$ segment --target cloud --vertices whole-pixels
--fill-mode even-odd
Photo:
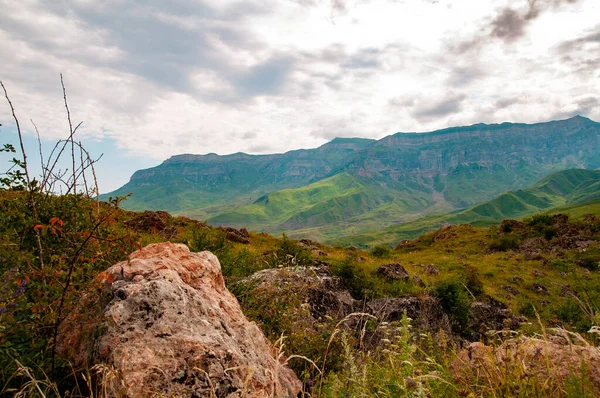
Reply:
[[[558,112],[588,111],[591,118],[600,118],[599,110],[584,100],[600,89],[600,61],[596,51],[598,22],[594,15],[595,0],[579,0],[577,17],[567,1],[541,1],[523,3],[507,2],[512,13],[507,13],[492,0],[445,1],[357,0],[236,0],[160,1],[105,0],[21,1],[0,0],[0,78],[7,84],[21,119],[34,118],[44,138],[64,137],[67,128],[58,73],[64,73],[74,120],[84,120],[79,138],[115,140],[118,149],[160,160],[177,153],[281,152],[301,147],[316,147],[337,136],[357,136],[379,138],[396,131],[426,131],[458,124],[510,121],[541,121]],[[0,123],[10,126],[9,111],[0,103]],[[547,25],[560,23],[560,34],[550,34]]]
[[[459,112],[462,108],[463,103],[468,96],[464,94],[450,93],[443,98],[432,103],[428,103],[421,105],[417,105],[415,109],[411,112],[414,118],[428,120],[426,119],[438,118]]]
[[[231,76],[240,94],[246,97],[251,97],[259,95],[268,95],[277,94],[284,90],[286,82],[294,66],[294,58],[287,56],[275,57],[250,68],[246,71],[239,73],[239,76]]]

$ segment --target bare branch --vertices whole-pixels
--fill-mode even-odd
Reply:
[[[25,173],[27,185],[26,188],[29,194],[29,202],[33,215],[33,219],[34,225],[38,223],[38,218],[37,209],[34,197],[34,187],[32,187],[27,166],[27,158],[23,142],[22,134],[19,121],[16,115],[15,110],[2,81],[0,81],[0,85],[4,92],[5,97],[11,109],[12,115],[16,125],[21,150],[23,158],[23,168]],[[41,242],[40,233],[38,229],[34,229],[36,237],[36,241],[38,248],[38,253],[40,265],[42,269],[44,268],[43,249]]]
[[[35,130],[37,135],[38,144],[40,159],[42,170],[42,182],[45,178],[45,166],[43,154],[42,145],[40,136],[39,131],[36,125],[32,119],[30,119],[31,122],[34,127]]]
[[[75,144],[73,138],[75,131],[72,124],[69,107],[68,106],[67,96],[62,73],[60,75],[61,80],[61,84],[63,91],[63,95],[65,107],[67,114],[67,119],[68,119],[70,135],[69,138],[71,142],[72,167],[73,179],[73,194],[76,194],[77,186],[76,182],[75,159]]]

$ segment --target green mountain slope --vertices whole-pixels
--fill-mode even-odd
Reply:
[[[178,155],[151,169],[138,171],[124,187],[103,197],[134,193],[124,204],[124,208],[161,210],[209,221],[214,224],[241,226],[274,233],[285,232],[291,236],[327,240],[385,228],[421,218],[426,215],[461,210],[491,199],[508,190],[516,192],[503,198],[502,208],[512,208],[516,211],[528,212],[531,207],[545,207],[544,197],[538,204],[519,190],[556,171],[574,168],[600,169],[600,124],[582,117],[576,117],[566,120],[528,125],[507,123],[490,125],[483,124],[445,129],[428,133],[399,133],[377,140],[338,138],[318,148],[271,155]],[[499,217],[502,213],[490,205],[478,210],[483,217]],[[345,187],[345,181],[352,181],[353,187]]]
[[[467,223],[479,226],[487,226],[496,224],[505,219],[516,219],[540,212],[562,212],[576,216],[581,216],[586,211],[593,213],[600,200],[600,171],[577,169],[570,169],[549,175],[527,189],[506,192],[493,199],[471,207],[465,210],[448,214],[427,216],[419,219],[377,230],[362,233],[332,240],[335,244],[369,246],[381,243],[394,244],[401,240],[415,237],[423,233],[440,227],[445,224],[460,224]]]

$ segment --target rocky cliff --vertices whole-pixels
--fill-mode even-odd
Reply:
[[[600,124],[582,117],[576,117],[566,120],[528,125],[507,123],[490,125],[480,124],[425,133],[397,133],[377,141],[360,139],[336,139],[318,148],[271,155],[176,155],[155,168],[136,172],[128,184],[109,195],[134,194],[123,206],[136,210],[165,210],[209,221],[214,224],[268,231],[325,240],[395,224],[416,215],[462,209],[490,199],[503,192],[522,188],[535,182],[552,172],[573,168],[600,169]],[[350,178],[353,186],[347,187]]]

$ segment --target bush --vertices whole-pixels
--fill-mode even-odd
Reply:
[[[370,252],[371,256],[378,258],[388,258],[391,254],[391,250],[388,246],[379,245],[374,247],[373,247]]]
[[[371,289],[371,285],[369,277],[364,269],[360,267],[357,267],[352,258],[348,258],[340,264],[336,264],[332,265],[332,272],[337,276],[341,278],[353,297],[353,298],[361,300],[366,296]]]
[[[465,284],[469,292],[478,298],[484,294],[484,285],[476,269],[472,267],[468,267],[466,271],[465,280]]]
[[[586,251],[581,253],[577,253],[574,258],[576,264],[591,271],[598,271],[600,268],[600,249],[589,249]]]
[[[275,265],[294,266],[310,266],[314,264],[311,252],[306,248],[298,244],[297,240],[290,239],[283,233],[282,239],[276,252],[276,259],[279,263]]]
[[[519,247],[520,241],[517,237],[509,236],[499,238],[495,239],[489,244],[489,250],[494,251],[498,251],[503,252],[515,249]]]
[[[469,296],[461,281],[454,279],[449,279],[437,283],[434,287],[432,292],[434,296],[438,298],[443,308],[451,320],[453,329],[457,333],[465,334],[469,331],[466,330],[469,319],[469,314],[471,303]]]
[[[528,218],[527,217],[524,221],[530,226],[538,228],[542,227],[549,226],[552,224],[552,216],[548,214],[536,214]]]
[[[585,315],[582,310],[578,302],[572,299],[569,299],[566,301],[556,309],[556,314],[559,319],[564,322],[570,324],[576,328],[580,332],[586,332],[592,326],[589,319]]]

